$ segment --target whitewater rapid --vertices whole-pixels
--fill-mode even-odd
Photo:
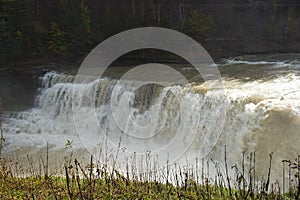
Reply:
[[[6,140],[4,154],[29,146],[40,149],[49,144],[52,152],[64,150],[67,140],[72,141],[72,147],[74,151],[100,145],[106,135],[114,147],[119,146],[129,152],[145,152],[149,150],[153,152],[166,145],[175,137],[177,132],[184,133],[178,136],[183,146],[172,146],[166,150],[192,160],[198,157],[211,158],[220,162],[224,162],[224,146],[227,147],[228,162],[232,165],[240,163],[242,152],[249,153],[256,151],[257,171],[263,174],[267,169],[269,153],[273,152],[274,168],[278,174],[281,170],[281,159],[294,159],[300,153],[300,77],[298,73],[292,71],[260,79],[237,79],[227,76],[223,77],[224,93],[220,94],[218,89],[212,89],[206,86],[210,83],[193,83],[183,86],[177,85],[165,87],[154,85],[141,88],[134,94],[127,89],[133,83],[129,81],[120,83],[116,79],[108,78],[101,78],[85,84],[73,84],[74,76],[69,74],[52,71],[40,76],[40,85],[34,108],[22,112],[6,114],[4,119],[3,128]],[[298,62],[289,63],[279,62],[257,62],[228,60],[222,67],[227,67],[238,64],[249,65],[265,65],[297,68]],[[80,124],[76,124],[73,114],[74,102],[82,118]],[[122,108],[131,107],[133,121],[124,115]],[[115,105],[118,109],[113,112],[124,119],[119,122],[115,121],[111,110]],[[110,102],[113,89],[118,97],[118,103],[114,105]],[[96,130],[90,123],[92,118],[96,118],[99,126]],[[141,133],[134,123],[147,127]],[[121,135],[125,132],[130,135],[123,136],[121,145],[119,144]],[[216,143],[210,144],[211,138],[217,138]],[[87,135],[79,135],[77,131],[85,131]],[[195,137],[189,138],[191,132],[196,133]],[[165,163],[167,151],[162,159]],[[191,146],[185,150],[180,147]],[[129,98],[130,105],[125,104]],[[158,134],[152,136],[153,130]]]

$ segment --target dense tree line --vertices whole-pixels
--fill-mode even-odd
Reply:
[[[139,0],[117,1],[61,0],[0,0],[1,7],[0,12],[1,19],[0,24],[1,58],[1,65],[6,65],[13,64],[17,61],[25,59],[44,58],[74,58],[79,56],[83,56],[95,45],[114,34],[132,28],[144,26],[157,26],[168,27],[189,33],[194,37],[204,38],[209,31],[215,26],[214,21],[211,17],[192,9],[188,9],[186,5],[180,0],[173,4],[162,3],[158,0]]]
[[[156,26],[174,29],[185,33],[199,41],[213,54],[220,56],[261,52],[294,52],[300,49],[300,12],[296,12],[300,9],[300,2],[293,0],[268,0],[238,1],[230,0],[226,1],[220,0],[0,0],[0,65],[13,65],[23,60],[36,60],[41,59],[47,62],[54,59],[73,60],[83,58],[93,47],[114,34],[133,28],[147,26]]]
[[[33,58],[47,55],[68,57],[83,54],[87,50],[89,42],[90,22],[89,13],[85,1],[81,0],[61,0],[49,1],[46,9],[38,5],[43,1],[33,0],[1,0],[1,8],[0,12],[1,18],[1,33],[0,37],[1,43],[1,64],[12,64],[17,60],[28,58]]]

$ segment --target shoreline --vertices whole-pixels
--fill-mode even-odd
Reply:
[[[83,55],[80,59],[67,59],[69,58],[63,59],[42,59],[34,58],[21,60],[12,66],[0,66],[0,72],[4,70],[10,69],[17,70],[21,68],[31,67],[32,68],[40,66],[46,66],[46,68],[55,68],[61,66],[79,68],[81,64],[85,58]],[[152,62],[156,63],[175,64],[188,64],[182,60],[177,60],[173,58],[162,57],[162,59],[145,58],[137,57],[124,57],[115,62],[110,65],[113,67],[117,67],[130,66],[136,63],[141,63]],[[235,53],[229,54],[225,56],[211,56],[213,60],[216,64],[223,60],[230,59],[235,57],[248,56],[254,56],[273,55],[277,55],[300,54],[300,51],[285,51],[281,52],[277,51],[255,52],[249,51],[251,52],[245,52]]]
[[[146,198],[163,199],[172,197],[175,199],[187,198],[192,199],[224,198],[229,199],[235,198],[240,199],[259,199],[263,198],[272,199],[285,199],[285,197],[297,198],[296,196],[300,194],[300,190],[297,190],[297,179],[287,190],[287,185],[282,186],[280,180],[274,182],[269,180],[272,176],[271,155],[270,158],[269,173],[261,179],[255,176],[255,159],[254,162],[254,171],[246,165],[227,168],[226,153],[224,163],[210,163],[216,171],[207,172],[206,165],[209,161],[200,160],[186,169],[185,166],[175,167],[168,165],[169,172],[165,170],[155,170],[155,165],[150,158],[150,168],[146,165],[147,172],[140,173],[131,159],[127,165],[127,171],[122,172],[118,166],[112,168],[108,167],[107,163],[98,163],[96,159],[92,157],[84,161],[74,154],[67,158],[63,158],[58,167],[60,172],[55,174],[50,167],[51,162],[47,155],[39,155],[39,160],[33,160],[32,155],[27,156],[25,163],[9,161],[0,156],[0,183],[2,186],[0,190],[0,197],[15,196],[13,192],[17,191],[34,198],[39,198],[39,195],[49,195],[53,196],[62,195],[71,199],[75,196],[81,196],[82,199],[92,199],[89,197],[106,197],[112,199],[117,199],[121,197],[133,198],[137,195],[141,195],[141,198]],[[292,174],[282,177],[288,180],[297,171],[293,170]],[[113,157],[111,162],[114,163]],[[235,169],[236,173],[232,173]]]

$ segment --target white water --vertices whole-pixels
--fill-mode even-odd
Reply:
[[[183,157],[187,156],[191,160],[196,157],[204,156],[223,162],[224,158],[224,145],[227,145],[228,163],[232,165],[241,161],[241,151],[248,153],[255,151],[257,156],[257,171],[266,175],[268,154],[273,152],[273,156],[275,173],[280,174],[281,170],[281,160],[295,158],[300,151],[300,76],[293,72],[264,80],[254,80],[244,81],[228,78],[224,78],[225,98],[216,90],[212,90],[207,87],[207,83],[190,86],[153,87],[143,88],[139,91],[140,99],[136,93],[137,100],[132,99],[132,93],[128,92],[131,82],[125,82],[118,85],[116,80],[104,78],[85,84],[72,84],[73,76],[50,72],[41,77],[40,95],[36,99],[36,106],[29,110],[6,117],[3,127],[6,140],[5,152],[12,152],[22,147],[33,146],[37,149],[45,147],[47,142],[52,146],[51,151],[55,152],[65,148],[66,140],[72,140],[74,150],[93,147],[102,142],[106,134],[110,142],[117,147],[122,135],[122,141],[120,147],[129,152],[158,152],[163,163],[170,153],[181,156],[190,141],[194,142]],[[120,108],[113,112],[123,120],[116,123],[112,115],[111,104],[111,93],[114,88],[119,100],[114,107]],[[75,129],[72,108],[75,101],[82,119]],[[211,152],[210,143],[217,136],[221,127],[223,132]],[[170,146],[162,151],[157,151],[169,144],[175,137],[179,146]],[[124,113],[123,107],[131,107],[131,121]],[[99,124],[98,128],[90,124],[95,115]],[[268,65],[279,65],[283,66],[281,62],[268,63]],[[87,133],[79,138],[78,131]],[[142,133],[136,123],[145,128]],[[248,61],[238,61],[241,63],[250,65]],[[72,97],[73,88],[78,92]],[[191,133],[196,133],[196,138],[191,137]],[[95,103],[90,103],[95,95]],[[225,123],[223,127],[223,119],[225,115]],[[130,105],[125,103],[130,99]],[[192,93],[192,89],[197,93]]]

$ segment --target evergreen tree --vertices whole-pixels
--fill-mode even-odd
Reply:
[[[90,20],[88,10],[84,0],[61,0],[56,2],[57,15],[54,22],[52,22],[49,31],[50,36],[48,49],[57,55],[62,56],[75,56],[84,54],[88,50],[89,42],[90,24]]]
[[[0,0],[1,7],[0,8],[0,65],[12,65],[17,59],[21,59],[25,57],[31,56],[31,49],[33,45],[32,43],[34,39],[32,37],[33,33],[33,0]]]
[[[207,38],[208,34],[215,25],[215,23],[212,17],[206,15],[199,12],[195,10],[192,10],[189,14],[189,16],[187,20],[186,28],[188,33],[193,37],[195,37],[195,39],[198,39],[203,40]]]

